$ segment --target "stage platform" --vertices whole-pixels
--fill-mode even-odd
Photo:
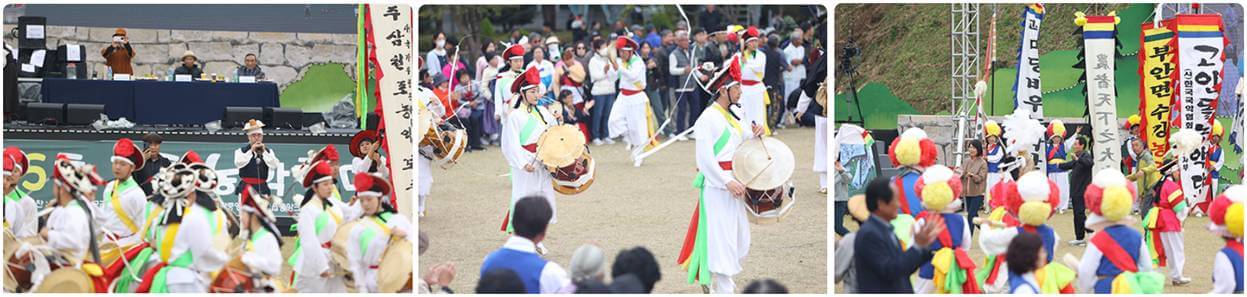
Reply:
[[[97,130],[89,126],[56,126],[9,124],[3,124],[4,139],[55,140],[83,140],[87,141],[110,140],[126,137],[138,140],[146,134],[154,132],[163,137],[164,141],[207,142],[224,142],[228,143],[245,142],[246,134],[240,129],[225,129],[215,132],[210,132],[200,127],[173,127],[139,126],[130,129],[118,130]],[[309,144],[313,143],[328,144],[348,144],[352,136],[360,130],[356,129],[326,129],[325,133],[315,134],[306,129],[298,130],[272,129],[264,128],[264,142],[272,143]]]

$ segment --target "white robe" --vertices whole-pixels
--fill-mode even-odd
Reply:
[[[828,188],[827,183],[827,176],[828,168],[827,159],[828,133],[827,118],[819,114],[814,115],[815,125],[815,134],[813,172],[819,173],[819,187],[824,189]],[[797,108],[794,111],[798,113],[804,113],[808,107],[811,100],[803,91],[799,96]],[[839,157],[833,155],[833,159]]]
[[[766,106],[763,99],[766,94],[766,86],[762,82],[766,69],[766,55],[761,51],[756,51],[754,57],[748,59],[742,54],[741,58],[743,62],[741,73],[743,81],[754,81],[758,83],[751,85],[741,82],[741,96],[739,102],[744,111],[743,119],[744,127],[748,127],[754,124],[765,127],[767,127],[766,116]]]
[[[1213,287],[1209,294],[1229,294],[1233,293],[1237,283],[1236,275],[1232,264],[1226,254],[1222,252],[1218,249],[1215,256],[1212,277]]]
[[[352,159],[351,167],[352,165],[353,172],[367,172],[371,169],[372,163],[372,159],[368,158],[360,158],[356,157]],[[389,178],[389,170],[385,168],[385,164],[387,164],[387,158],[384,156],[380,156],[380,164],[376,173],[384,177]]]
[[[102,203],[94,214],[98,229],[116,235],[120,244],[125,245],[137,243],[141,240],[140,234],[144,209],[146,205],[146,196],[141,187],[136,184],[129,188],[116,193],[118,204],[114,205],[113,192],[119,182],[115,180],[108,183],[104,188],[99,199]],[[135,229],[131,230],[121,217],[123,213],[133,225]],[[109,240],[101,238],[104,243]]]
[[[623,136],[622,140],[634,147],[644,145],[649,138],[649,130],[647,113],[650,98],[646,95],[646,66],[640,57],[634,56],[631,62],[626,64],[621,60],[616,61],[621,68],[619,81],[620,92],[613,104],[608,118],[609,138]],[[631,95],[624,95],[623,90],[640,91]]]
[[[17,238],[26,238],[38,235],[37,216],[38,210],[34,200],[28,195],[21,194],[15,188],[14,192],[6,194],[6,200],[4,204],[4,217],[5,223]],[[16,198],[16,203],[8,200],[7,195],[13,195],[21,198]]]
[[[521,104],[520,108],[509,113],[503,124],[502,151],[509,165],[512,190],[508,209],[511,209],[518,200],[528,195],[539,195],[545,197],[553,212],[550,223],[557,222],[557,211],[555,203],[555,192],[553,188],[551,174],[537,158],[535,153],[524,149],[524,145],[536,143],[545,130],[557,124],[552,114],[545,107],[535,107],[541,119],[536,119],[527,105]],[[521,131],[530,120],[535,121],[535,128],[527,135],[527,139],[520,139]],[[535,168],[531,173],[524,170],[525,164],[530,164]]]
[[[284,263],[281,253],[280,246],[274,234],[264,229],[260,228],[256,231],[258,235],[253,234],[248,237],[249,241],[244,254],[242,255],[241,260],[252,272],[259,272],[271,277],[279,274]]]
[[[696,154],[695,158],[698,171],[704,176],[704,205],[707,231],[707,254],[709,269],[713,274],[719,275],[713,281],[725,286],[715,286],[717,292],[734,291],[734,285],[730,283],[730,277],[742,272],[742,265],[750,247],[750,224],[747,217],[745,203],[738,197],[734,197],[726,190],[726,184],[735,180],[730,171],[721,169],[719,162],[730,162],[738,146],[746,139],[753,137],[751,129],[742,122],[739,130],[733,127],[718,109],[717,102],[704,110],[695,122],[694,131],[696,138]],[[725,130],[729,131],[727,142],[718,154],[714,154],[714,146]]]
[[[171,293],[205,293],[211,281],[210,273],[219,271],[229,259],[227,255],[213,247],[210,243],[213,237],[211,224],[214,224],[209,215],[204,214],[208,209],[198,205],[192,205],[185,209],[178,231],[173,240],[173,245],[167,261],[172,262],[188,251],[192,257],[192,263],[187,267],[168,267],[166,283]],[[157,232],[166,232],[168,225],[158,226]],[[161,253],[157,252],[152,254],[152,258],[159,259]],[[166,214],[176,209],[165,209]],[[215,219],[215,215],[210,216]]]
[[[90,218],[85,208],[76,201],[71,200],[68,206],[58,206],[53,209],[46,222],[48,247],[65,252],[79,263],[88,257],[90,237]]]
[[[353,227],[347,241],[348,245],[346,247],[349,264],[355,278],[356,293],[379,293],[377,274],[381,259],[390,243],[389,239],[393,230],[401,230],[407,234],[411,234],[412,226],[409,219],[399,214],[392,214],[384,224],[388,231],[380,227],[380,222],[370,216],[360,218],[360,223]],[[372,240],[364,245],[360,236],[370,229],[376,233]]]
[[[311,201],[301,207],[297,219],[297,230],[301,253],[294,255],[295,259],[293,271],[297,273],[294,286],[300,293],[340,293],[346,291],[343,275],[333,275],[330,249],[323,248],[322,244],[330,242],[339,225],[347,221],[341,205],[334,199],[324,199],[313,197]],[[316,221],[321,214],[329,215],[327,222],[320,230],[316,230]],[[331,205],[327,209],[322,206],[322,201],[329,201]],[[330,277],[322,278],[321,273],[330,272]]]

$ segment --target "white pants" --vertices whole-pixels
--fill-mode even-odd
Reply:
[[[731,276],[723,274],[717,273],[712,272],[712,285],[710,289],[710,294],[735,294],[736,286]]]
[[[1169,278],[1176,280],[1183,276],[1183,272],[1185,261],[1183,234],[1180,232],[1160,232],[1163,248],[1168,259],[1169,273]]]
[[[743,109],[744,112],[742,124],[743,128],[749,131],[752,123],[765,128],[767,124],[765,120],[766,112],[766,106],[763,98],[766,92],[765,84],[759,83],[751,86],[741,86],[741,94],[739,103]]]
[[[986,186],[985,192],[987,196],[990,196],[991,191],[995,185],[1001,182],[1003,178],[1003,173],[999,172],[993,173],[987,173],[986,182],[985,186]],[[990,201],[991,197],[988,197],[988,200],[984,200],[985,206],[988,201]]]
[[[342,276],[333,276],[329,278],[322,278],[318,276],[312,276],[298,275],[296,281],[296,290],[300,293],[343,293],[347,292],[344,280]]]
[[[742,265],[750,247],[750,225],[747,216],[744,202],[734,197],[725,189],[706,185],[705,190],[705,214],[707,221],[707,253],[709,270],[713,273],[733,276],[742,271]]]
[[[430,160],[421,156],[416,156],[418,165],[419,182],[418,195],[419,196],[418,207],[418,212],[424,212],[426,199],[430,192],[433,179],[431,175],[431,167]]]
[[[827,157],[827,146],[829,145],[827,137],[827,120],[825,117],[815,116],[815,135],[813,171],[820,173],[819,180],[820,188],[827,188],[827,174],[828,170]]]
[[[914,293],[919,294],[932,294],[935,290],[934,284],[932,279],[928,279],[919,277],[916,280],[913,285],[914,289]],[[974,272],[970,271],[969,274]]]
[[[207,285],[201,275],[190,269],[179,267],[170,267],[166,273],[166,287],[170,293],[207,293],[208,289]]]
[[[644,145],[649,138],[647,111],[649,106],[649,99],[644,91],[633,95],[623,95],[621,92],[613,104],[608,120],[609,137],[612,138],[623,135],[622,140],[629,145],[634,147]]]
[[[1060,191],[1060,202],[1057,208],[1059,210],[1064,210],[1069,209],[1070,204],[1069,181],[1069,171],[1056,173],[1048,173],[1049,178],[1055,183],[1056,183]]]

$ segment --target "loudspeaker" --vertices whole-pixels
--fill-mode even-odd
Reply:
[[[45,77],[64,78],[73,77],[79,79],[86,79],[88,71],[86,61],[86,53],[87,49],[82,44],[72,45],[79,49],[77,55],[73,57],[69,56],[68,45],[62,44],[53,52],[48,53],[54,55],[56,63],[54,68],[47,73]]]
[[[240,128],[244,126],[246,122],[252,119],[264,119],[264,109],[260,107],[226,107],[224,118],[221,125],[225,128]]]
[[[327,126],[327,122],[325,119],[323,114],[318,112],[307,112],[302,114],[302,123],[303,127],[309,127],[315,125],[315,124],[324,122]]]
[[[46,48],[46,36],[47,30],[46,21],[46,17],[36,16],[20,16],[18,19],[18,47],[21,49],[42,49]],[[38,38],[28,38],[28,32],[37,34]]]
[[[99,104],[66,104],[66,123],[69,125],[87,125],[99,119],[99,114],[105,114],[105,105]]]
[[[27,104],[25,109],[26,113],[26,119],[29,123],[52,125],[59,125],[65,122],[65,104],[61,103],[51,103],[33,102]]]
[[[291,108],[270,107],[264,109],[265,116],[265,120],[268,126],[280,129],[300,130],[303,126],[303,114],[301,109]]]

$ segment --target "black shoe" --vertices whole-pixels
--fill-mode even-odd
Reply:
[[[469,150],[474,151],[481,151],[486,150],[486,148],[482,146],[479,146],[475,147],[469,147]]]

